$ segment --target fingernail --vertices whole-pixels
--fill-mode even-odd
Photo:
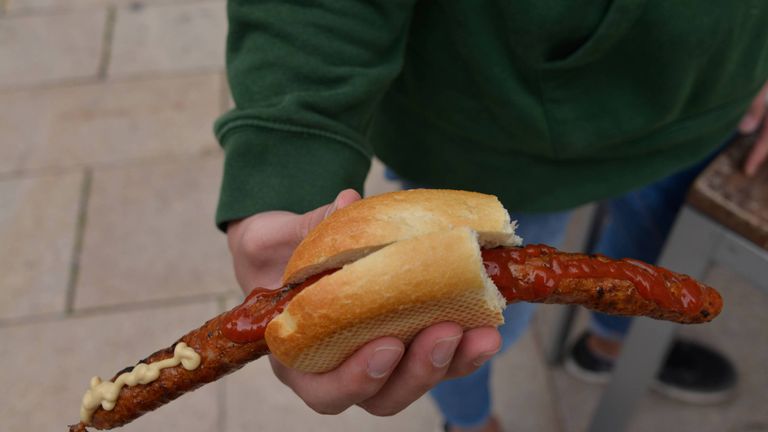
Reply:
[[[498,351],[497,349],[496,351],[483,353],[472,362],[476,366],[481,366],[499,352]]]
[[[380,378],[388,374],[400,357],[403,351],[402,348],[396,347],[381,347],[376,349],[368,361],[367,370],[368,375],[373,378]]]
[[[740,123],[738,127],[741,132],[745,133],[749,133],[754,132],[758,125],[758,117],[749,115],[743,118]]]
[[[327,209],[324,215],[324,218],[326,218],[332,214],[337,208],[339,206],[337,205],[338,197]]]
[[[456,348],[462,335],[456,335],[456,336],[439,339],[433,348],[431,355],[431,360],[434,366],[440,368],[444,367],[449,364],[453,357]]]

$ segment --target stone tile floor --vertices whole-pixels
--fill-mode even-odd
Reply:
[[[223,48],[226,26],[223,0],[0,0],[0,341],[0,429],[10,431],[60,431],[77,417],[80,396],[92,374],[106,375],[171,342],[182,333],[239,301],[224,241],[212,223],[222,159],[211,132],[212,121],[231,104],[223,69]],[[354,408],[339,416],[318,416],[276,380],[263,360],[213,385],[208,386],[122,429],[128,431],[166,430],[207,431],[379,430],[438,431],[439,417],[429,398],[424,398],[397,416],[379,419]],[[729,308],[715,324],[683,330],[729,353],[742,373],[737,398],[717,408],[680,405],[649,392],[631,423],[630,431],[727,432],[768,431],[768,318],[768,299],[726,269],[714,269],[709,282],[724,288]],[[545,365],[543,353],[558,308],[541,307],[530,332],[495,362],[494,403],[508,431],[576,432],[583,430],[600,394],[600,387],[581,383]],[[375,165],[366,188],[370,195],[396,187],[383,180],[381,165]],[[568,239],[572,249],[578,246],[589,211],[584,209],[575,220]]]

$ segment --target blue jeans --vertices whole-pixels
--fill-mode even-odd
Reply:
[[[656,261],[692,181],[711,160],[714,155],[702,162],[654,183],[603,203],[607,213],[594,251],[616,258],[631,257],[652,263]],[[447,423],[460,427],[472,427],[486,423],[491,411],[489,380],[492,362],[487,362],[473,374],[460,378],[442,382],[429,391]],[[542,243],[557,247],[562,241],[571,211],[550,213],[528,214],[512,214],[512,219],[518,220],[518,233],[527,244]],[[516,303],[508,306],[504,312],[505,324],[499,327],[503,342],[502,350],[514,343],[526,330],[535,306],[529,303]],[[625,335],[631,322],[630,318],[593,313],[590,326],[592,332],[619,340]],[[402,182],[405,189],[419,186],[408,182]],[[388,170],[387,175],[390,179],[397,179],[397,175]]]

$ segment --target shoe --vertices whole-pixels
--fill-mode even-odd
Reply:
[[[576,378],[591,384],[605,384],[610,380],[610,376],[613,366],[613,360],[593,353],[589,348],[587,342],[590,333],[584,333],[573,346],[565,361],[564,367],[567,372]]]
[[[683,340],[675,340],[660,370],[651,386],[657,392],[678,401],[701,405],[722,403],[733,396],[737,380],[736,372],[732,364],[721,354],[695,342]],[[591,352],[587,344],[589,334],[585,332],[573,346],[565,363],[565,370],[575,377],[590,383],[604,383],[608,381],[613,367],[613,360],[602,357]]]

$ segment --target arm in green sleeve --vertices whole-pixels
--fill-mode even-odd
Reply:
[[[221,229],[229,221],[267,210],[277,209],[302,212],[331,201],[339,190],[349,187],[361,190],[372,156],[365,134],[377,102],[400,71],[412,10],[412,1],[383,0],[376,2],[331,0],[327,1],[274,1],[230,0],[228,4],[229,32],[227,43],[227,67],[230,86],[236,107],[216,122],[215,133],[226,153],[224,172],[216,220]]]

